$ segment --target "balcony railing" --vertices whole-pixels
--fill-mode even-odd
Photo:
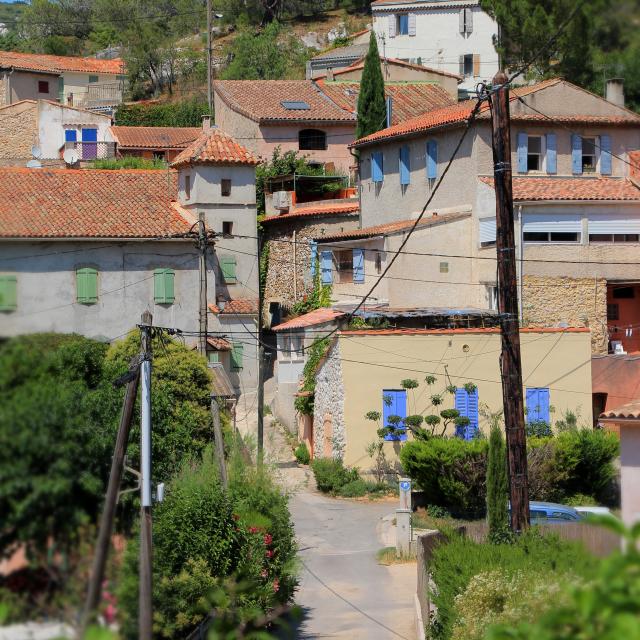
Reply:
[[[65,142],[65,150],[71,149],[77,152],[78,161],[89,161],[99,159],[115,158],[115,142],[80,142]]]
[[[122,103],[124,92],[124,86],[122,82],[89,84],[86,91],[69,93],[66,94],[66,103],[70,106],[89,109],[94,108],[116,106]]]

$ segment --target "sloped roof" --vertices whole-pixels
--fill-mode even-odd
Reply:
[[[236,142],[233,138],[216,127],[201,132],[200,136],[182,151],[175,159],[171,166],[176,167],[192,164],[237,164],[256,165],[260,162],[248,149]]]
[[[636,400],[600,414],[600,418],[614,420],[640,420],[640,400]]]
[[[329,322],[339,318],[345,316],[346,312],[328,308],[320,308],[287,321],[271,328],[276,331],[297,329],[301,329]]]
[[[198,127],[154,127],[132,126],[113,126],[109,128],[120,149],[183,149],[198,138],[202,132],[202,128]]]
[[[196,219],[174,201],[176,190],[176,173],[171,171],[168,185],[166,171],[138,170],[102,170],[36,169],[5,167],[0,169],[0,238],[143,238],[180,236],[188,232]]]
[[[226,301],[223,311],[215,304],[209,304],[209,309],[213,314],[232,315],[257,315],[259,308],[258,299],[239,298]]]
[[[267,223],[300,218],[304,217],[346,215],[353,215],[357,214],[359,210],[359,206],[358,202],[350,202],[334,203],[328,200],[327,203],[317,203],[308,207],[304,204],[292,208],[289,212],[278,215],[269,216],[263,219],[262,223]]]
[[[212,390],[211,395],[215,397],[230,398],[235,397],[236,393],[222,363],[209,363],[209,369],[211,373],[212,381]]]
[[[223,338],[219,337],[207,337],[207,345],[213,349],[219,351],[230,351],[232,347],[229,341]]]
[[[124,74],[124,60],[120,58],[112,59],[102,59],[82,57],[64,56],[0,51],[0,68],[12,68],[57,74],[67,72],[76,72],[96,74]]]
[[[335,59],[338,58],[359,58],[367,54],[369,43],[362,43],[360,44],[352,44],[341,47],[334,48],[319,54],[311,58],[311,60]]]
[[[298,121],[333,122],[355,122],[355,115],[339,106],[321,92],[312,80],[299,80],[295,81],[285,80],[220,80],[214,82],[214,90],[227,105],[231,109],[257,122]],[[287,101],[296,102],[305,102],[309,109],[287,109],[282,103]]]
[[[454,78],[461,82],[463,76],[440,69],[412,63],[399,59],[380,56],[380,62],[384,61],[388,64],[408,68],[426,73],[430,73],[444,76]],[[336,69],[333,73],[334,77],[358,70],[364,69],[365,61],[366,50],[364,56],[349,66]],[[341,49],[336,49],[332,51],[338,52]],[[368,51],[368,43],[366,46]],[[325,75],[320,77],[327,77]]]
[[[640,180],[640,150],[639,150],[629,152],[629,161],[631,165],[630,168],[630,174],[632,178],[636,180]]]
[[[579,200],[577,201],[640,201],[640,189],[631,181],[625,178],[605,177],[558,177],[536,176],[528,177],[514,176],[512,180],[513,186],[513,197],[515,201]],[[492,177],[480,177],[479,180],[490,187],[495,185]]]

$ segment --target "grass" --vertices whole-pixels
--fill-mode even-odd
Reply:
[[[416,557],[412,554],[407,555],[403,554],[399,556],[397,553],[396,547],[391,546],[383,548],[376,552],[376,559],[378,564],[386,566],[416,562]]]

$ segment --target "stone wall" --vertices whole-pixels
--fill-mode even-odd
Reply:
[[[0,77],[0,107],[4,106],[7,102],[7,83],[6,74],[2,74]]]
[[[316,374],[316,386],[314,404],[313,437],[314,443],[314,457],[328,457],[343,458],[346,441],[346,434],[344,416],[344,389],[339,342],[334,340],[326,357],[322,362]]]
[[[0,110],[0,159],[13,159],[26,160],[32,158],[31,148],[38,143],[37,116],[37,107],[35,103],[29,102],[12,105]]]
[[[571,327],[589,327],[591,331],[591,344],[593,353],[607,353],[607,281],[603,278],[573,278],[525,275],[523,280],[522,299],[524,326],[540,326],[553,327],[565,323]]]

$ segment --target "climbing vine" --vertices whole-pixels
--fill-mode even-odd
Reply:
[[[321,338],[315,340],[309,348],[308,353],[307,361],[303,370],[303,383],[300,391],[305,394],[296,398],[294,405],[297,412],[304,415],[313,415],[314,403],[314,394],[316,386],[316,372],[321,360],[327,353],[329,346],[329,338]]]
[[[313,282],[313,289],[311,293],[303,298],[300,302],[295,303],[292,308],[293,314],[300,315],[321,308],[330,306],[332,289],[331,285],[323,284],[321,280],[320,263],[316,256],[315,262],[315,266]]]
[[[264,295],[268,270],[269,263],[269,259],[270,245],[265,242],[262,248],[259,265],[259,285],[261,294]]]

